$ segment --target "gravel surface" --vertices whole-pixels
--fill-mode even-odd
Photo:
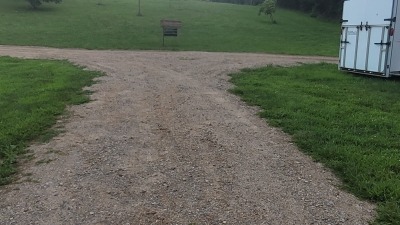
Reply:
[[[269,64],[291,65],[301,62],[337,62],[334,58],[238,53],[128,51],[99,51],[30,47],[0,46],[0,55],[28,58],[65,59],[93,70],[103,71],[108,75],[98,79],[98,83],[88,89],[94,91],[91,103],[69,107],[70,117],[60,119],[59,124],[66,131],[47,143],[31,146],[31,150],[35,157],[24,164],[16,182],[0,188],[0,224],[49,224],[102,224],[134,225],[161,224],[197,225],[204,224],[269,224],[273,225],[308,224],[346,224],[350,225],[367,224],[375,215],[373,205],[361,201],[337,187],[341,185],[332,174],[303,154],[292,143],[290,137],[278,129],[270,126],[256,115],[257,109],[248,106],[226,91],[231,87],[227,74],[243,68],[262,66]]]

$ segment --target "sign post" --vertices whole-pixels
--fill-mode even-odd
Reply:
[[[141,11],[141,0],[138,0],[138,12],[137,16],[142,16]]]

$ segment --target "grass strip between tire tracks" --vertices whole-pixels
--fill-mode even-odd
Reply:
[[[349,190],[357,196],[369,200],[378,204],[378,217],[373,224],[400,224],[400,86],[400,81],[394,79],[390,80],[372,77],[351,75],[338,72],[336,65],[326,64],[307,64],[294,67],[287,67],[270,66],[258,69],[247,69],[232,75],[231,81],[237,86],[230,91],[238,95],[249,104],[259,106],[262,110],[259,114],[268,120],[269,124],[279,127],[292,136],[295,142],[300,149],[333,170],[344,182],[345,189]]]

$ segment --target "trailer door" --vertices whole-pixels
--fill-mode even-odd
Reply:
[[[359,31],[357,27],[355,26],[343,26],[342,29],[341,41],[340,58],[340,67],[343,68],[350,68],[355,69],[356,67],[355,59],[358,57],[356,57],[357,49],[357,40],[359,35]]]
[[[382,76],[385,72],[387,60],[387,52],[390,45],[388,39],[389,25],[383,25],[381,26],[371,26],[367,35],[367,48],[365,66],[365,70],[371,72],[382,73]]]
[[[393,0],[365,1],[367,0],[348,0],[344,2],[342,30],[340,53],[340,65],[341,69],[364,73],[371,73],[384,74],[386,62],[388,45],[388,33],[390,25],[390,21],[386,20],[392,17],[392,12]]]

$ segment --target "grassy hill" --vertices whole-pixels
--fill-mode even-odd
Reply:
[[[30,9],[27,1],[3,0],[0,4],[0,44],[7,45],[32,45],[71,48],[102,49],[155,49],[178,50],[215,51],[240,52],[261,52],[291,54],[316,55],[336,56],[338,52],[338,45],[340,28],[338,23],[320,21],[300,13],[281,9],[277,9],[276,18],[279,24],[271,24],[266,15],[258,16],[258,7],[217,3],[195,0],[143,0],[141,10],[144,16],[138,18],[138,0],[66,0],[59,5],[45,4],[37,11]],[[166,38],[166,47],[162,47],[162,41],[160,21],[164,18],[181,20],[184,25],[177,38]]]

